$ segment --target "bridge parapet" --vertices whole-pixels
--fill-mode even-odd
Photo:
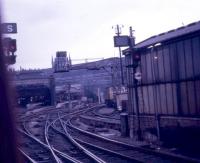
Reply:
[[[42,78],[38,79],[31,79],[17,80],[12,81],[11,83],[13,86],[28,85],[44,85],[48,87],[50,86],[49,83],[49,78]]]

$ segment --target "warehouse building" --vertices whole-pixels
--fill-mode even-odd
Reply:
[[[127,86],[128,90],[128,106],[129,120],[130,136],[133,138],[141,138],[150,141],[162,141],[173,144],[185,142],[191,140],[190,145],[192,141],[200,144],[198,138],[200,134],[200,65],[200,22],[196,22],[191,24],[151,37],[135,45],[134,46],[133,53],[127,53],[129,49],[124,50],[125,59],[127,70],[128,82]],[[136,70],[137,73],[141,73],[141,80],[134,84],[134,57],[139,54],[141,58],[139,64]],[[138,103],[138,110],[137,107],[137,101]]]

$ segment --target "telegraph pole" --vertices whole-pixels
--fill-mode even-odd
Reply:
[[[120,59],[120,63],[121,77],[121,81],[122,85],[124,85],[124,81],[123,70],[122,59],[121,55],[122,56],[121,48],[119,45],[118,49],[119,48]],[[117,23],[116,28],[116,32],[115,32],[117,36],[120,36],[121,32],[121,28]],[[122,25],[122,27],[123,27],[123,26]]]

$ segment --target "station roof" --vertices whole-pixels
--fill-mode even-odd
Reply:
[[[175,38],[192,33],[199,31],[200,31],[200,21],[196,22],[189,24],[185,26],[180,27],[176,29],[171,30],[157,35],[151,37],[135,45],[135,48],[142,48],[147,47],[154,44],[159,43]]]

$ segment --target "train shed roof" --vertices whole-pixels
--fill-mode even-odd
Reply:
[[[200,31],[200,21],[199,21],[197,22],[196,22],[189,24],[185,26],[180,27],[176,29],[171,30],[157,35],[151,37],[137,44],[136,44],[134,48],[144,48],[154,44],[159,43],[170,40],[171,39],[173,39],[181,36],[190,34],[195,32]]]

